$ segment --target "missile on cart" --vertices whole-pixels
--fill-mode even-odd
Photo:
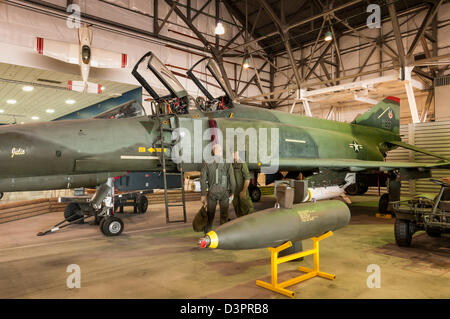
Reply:
[[[205,237],[200,240],[200,244],[202,248],[215,248],[229,250],[236,250],[253,249],[271,247],[276,247],[288,241],[294,242],[322,235],[327,232],[335,230],[346,226],[350,220],[350,212],[348,206],[343,202],[336,200],[331,200],[313,203],[311,202],[298,204],[289,209],[281,209],[273,208],[257,212],[234,220],[220,226],[216,230],[208,232]]]
[[[327,187],[308,188],[307,192],[307,196],[303,199],[303,202],[306,202],[320,200],[335,198],[343,195],[345,190],[345,188],[338,186],[329,186]]]

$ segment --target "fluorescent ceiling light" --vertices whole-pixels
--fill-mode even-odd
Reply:
[[[65,103],[71,105],[76,103],[76,101],[71,99],[69,99],[65,101]]]
[[[47,109],[46,112],[47,113],[51,114],[55,112],[55,110],[53,109]]]
[[[17,101],[13,99],[10,99],[6,101],[8,105],[9,104],[16,104],[17,102]]]
[[[21,89],[25,92],[30,92],[34,90],[34,87],[32,86],[25,86]]]
[[[38,116],[34,116],[30,118],[33,120],[39,120],[39,117]]]
[[[0,113],[4,113],[4,110],[2,109],[0,109]]]

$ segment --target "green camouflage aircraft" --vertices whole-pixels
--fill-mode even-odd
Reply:
[[[277,167],[266,176],[278,176],[279,172],[286,171],[294,175],[301,173],[310,179],[310,188],[349,183],[345,176],[353,174],[352,185],[358,185],[360,193],[368,186],[376,186],[387,175],[405,180],[430,176],[430,169],[450,168],[450,161],[436,154],[402,142],[399,133],[399,100],[393,97],[387,97],[351,123],[345,123],[291,114],[284,112],[239,104],[232,101],[232,97],[212,60],[206,60],[207,68],[226,95],[214,98],[190,69],[188,75],[205,95],[206,99],[191,97],[173,74],[153,53],[149,52],[135,65],[132,73],[153,98],[152,107],[155,114],[130,118],[73,120],[0,126],[0,192],[39,190],[97,186],[105,183],[109,177],[121,175],[128,171],[162,171],[164,166],[167,171],[176,171],[182,167],[184,171],[199,171],[204,159],[199,153],[204,151],[211,142],[211,135],[203,135],[206,129],[218,141],[218,131],[225,132],[231,128],[239,136],[264,129],[268,132],[268,142],[259,140],[256,144],[256,160],[251,161],[253,143],[249,136],[245,141],[246,149],[245,159],[249,162],[249,167],[256,175],[270,165],[258,154],[263,145],[270,154],[273,144],[278,148],[278,152],[272,151],[272,159],[276,157]],[[435,157],[438,161],[433,163],[395,162],[385,162],[386,153],[398,146]],[[190,153],[192,158],[182,163],[174,163],[172,155],[181,150],[184,156]],[[150,85],[158,79],[168,93],[162,96]],[[231,151],[228,140],[224,139],[224,149]],[[191,143],[182,133],[191,134]],[[258,190],[254,181],[253,190]],[[278,135],[276,142],[271,138]]]

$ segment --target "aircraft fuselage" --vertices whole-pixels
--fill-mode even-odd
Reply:
[[[2,126],[0,130],[0,179],[8,179],[44,176],[59,176],[134,171],[160,171],[161,167],[157,150],[153,148],[159,135],[159,127],[154,117],[141,117],[111,120],[97,119],[77,120]],[[240,128],[245,131],[249,128],[278,128],[279,158],[329,158],[375,160],[383,160],[383,156],[378,147],[383,141],[398,140],[398,135],[379,129],[344,123],[324,120],[240,105],[236,105],[231,109],[207,113],[194,110],[187,115],[180,116],[180,126],[192,130],[195,121],[200,121],[202,129],[208,128],[210,119],[215,120],[219,129],[225,132],[227,128]],[[199,170],[201,162],[188,166],[193,170]],[[203,147],[211,141],[203,139]],[[170,133],[164,138],[170,141]],[[166,154],[170,158],[170,148]],[[34,185],[33,190],[40,186]]]

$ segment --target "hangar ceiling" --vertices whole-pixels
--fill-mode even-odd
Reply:
[[[347,83],[391,75],[399,75],[396,84],[390,83],[387,90],[378,84],[364,97],[369,99],[380,98],[389,92],[408,99],[411,119],[416,123],[420,120],[417,114],[423,105],[415,105],[413,96],[404,97],[410,76],[422,84],[421,92],[416,92],[417,96],[428,94],[433,101],[433,79],[449,73],[450,42],[447,36],[450,23],[450,0],[434,0],[424,1],[412,0],[376,1],[354,0],[241,0],[160,1],[114,0],[67,1],[63,0],[9,0],[3,2],[10,8],[14,7],[63,20],[67,17],[66,6],[70,3],[81,3],[81,21],[91,24],[97,33],[96,40],[104,36],[104,44],[109,46],[124,41],[123,47],[137,54],[138,48],[155,45],[153,49],[177,70],[188,70],[201,56],[212,56],[218,64],[237,100],[271,108],[288,108],[295,101],[302,103],[299,93],[302,89],[308,92]],[[352,99],[353,91],[347,94],[333,94],[334,99],[323,99],[331,108],[335,104],[352,106],[360,102],[362,109],[371,105]],[[368,28],[367,19],[370,13],[367,9],[370,4],[378,4],[381,11],[381,28]],[[226,32],[221,36],[214,34],[214,27],[219,20],[223,22]],[[130,38],[142,40],[147,45],[131,46]],[[248,59],[251,67],[243,71],[243,62]],[[320,107],[319,103],[312,102],[311,110]],[[185,81],[189,92],[196,91]],[[325,40],[327,32],[332,34],[331,39]]]
[[[377,1],[334,0],[336,1],[312,0],[287,1],[273,0],[263,0],[273,12],[277,14],[285,25],[289,30],[290,36],[288,40],[292,49],[299,48],[315,41],[320,31],[322,22],[321,19],[327,12],[333,12],[337,19],[331,18],[331,23],[337,36],[349,31],[347,27],[342,23],[338,22],[340,18],[344,19],[346,23],[356,28],[366,25],[367,15],[366,13],[367,5]],[[270,55],[275,55],[286,52],[286,48],[275,24],[274,24],[270,15],[259,0],[249,0],[245,1],[237,0],[223,0],[225,4],[236,16],[243,25],[247,24],[249,29],[253,31],[253,36],[265,51]],[[424,1],[416,0],[409,0],[407,1],[395,1],[396,10],[399,12],[425,6]],[[389,18],[389,11],[387,6],[381,6],[381,19]],[[335,12],[331,9],[337,9]]]
[[[49,121],[111,98],[119,96],[124,93],[138,87],[133,85],[104,80],[100,80],[92,78],[91,80],[104,86],[106,90],[101,94],[85,94],[67,90],[66,85],[68,80],[80,80],[82,77],[69,74],[15,65],[0,63],[0,123],[4,124],[39,121]],[[24,91],[24,87],[32,87],[33,91]],[[65,102],[70,100],[74,101],[73,105]],[[48,113],[47,110],[53,110],[53,113]],[[15,101],[14,105],[7,102],[11,102]]]

